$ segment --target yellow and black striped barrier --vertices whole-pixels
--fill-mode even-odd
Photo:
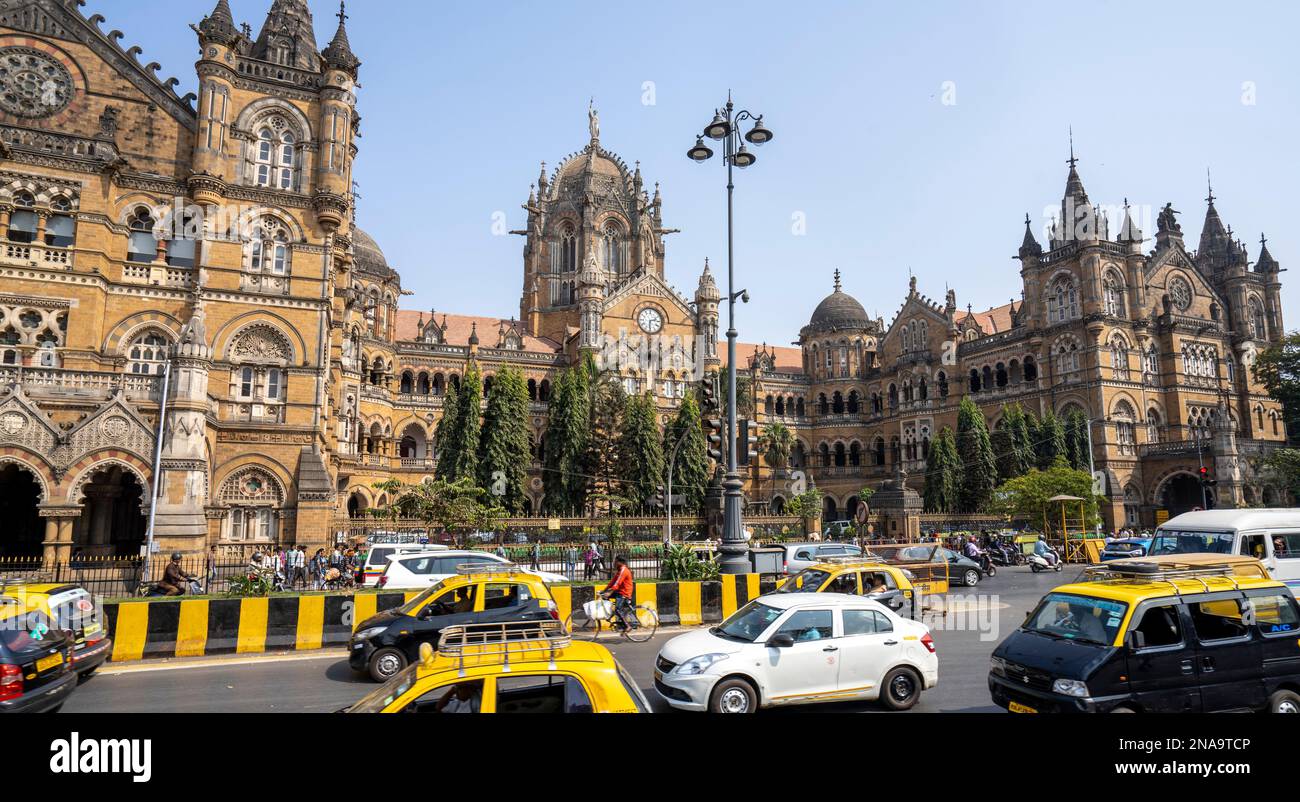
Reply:
[[[112,661],[317,649],[345,645],[359,624],[380,611],[397,607],[417,595],[418,591],[228,599],[130,601],[105,604],[103,613],[113,642]],[[720,622],[755,597],[775,589],[775,582],[752,575],[724,575],[720,581],[637,583],[636,602],[654,605],[663,624],[695,625]],[[562,620],[576,607],[596,597],[595,585],[558,585],[550,587]]]

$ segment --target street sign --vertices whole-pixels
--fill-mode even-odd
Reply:
[[[1156,525],[1158,526],[1168,521],[1170,516],[1168,509],[1159,509],[1155,511],[1155,517]]]

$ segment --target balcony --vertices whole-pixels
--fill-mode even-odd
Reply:
[[[402,457],[400,460],[400,468],[404,470],[429,471],[433,471],[435,467],[435,459],[426,457],[422,458],[418,457]]]
[[[362,466],[387,468],[390,463],[390,459],[387,455],[363,453],[358,456],[358,463]]]
[[[164,262],[147,263],[129,262],[123,266],[123,283],[140,284],[185,289],[194,287],[195,268],[169,266]]]
[[[45,268],[70,270],[73,266],[73,251],[68,248],[63,248],[34,243],[18,243],[6,242],[0,252],[0,264],[12,266]]]
[[[1210,446],[1208,441],[1183,440],[1161,443],[1150,443],[1137,446],[1137,453],[1139,457],[1165,457],[1194,455],[1199,451],[1209,454]]]
[[[0,369],[0,385],[20,384],[29,396],[40,399],[81,399],[108,400],[119,388],[124,389],[128,400],[158,402],[161,394],[161,377],[108,372],[66,370],[50,368],[6,367]]]
[[[396,398],[396,405],[402,407],[441,408],[444,403],[445,395],[422,394],[410,393],[399,393]]]

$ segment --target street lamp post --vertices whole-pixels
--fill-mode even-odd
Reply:
[[[721,572],[732,574],[748,573],[750,569],[742,522],[743,483],[738,472],[737,445],[736,340],[735,305],[738,298],[748,303],[748,293],[743,290],[736,292],[734,281],[734,226],[733,203],[734,192],[733,167],[747,168],[756,161],[756,156],[749,152],[741,138],[738,125],[746,120],[754,120],[754,127],[742,138],[751,144],[762,145],[772,139],[772,134],[763,124],[763,118],[746,110],[736,111],[730,95],[724,107],[705,128],[687,155],[694,161],[704,162],[713,156],[713,152],[703,141],[704,136],[724,142],[723,152],[727,170],[728,299],[727,430],[727,461],[724,482],[724,520],[722,541],[719,548]]]

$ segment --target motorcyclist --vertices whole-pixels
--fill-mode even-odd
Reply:
[[[196,577],[186,573],[181,567],[182,555],[178,552],[171,555],[171,559],[164,571],[163,579],[158,583],[158,589],[163,591],[165,596],[177,596],[185,594],[190,582],[198,581]]]

